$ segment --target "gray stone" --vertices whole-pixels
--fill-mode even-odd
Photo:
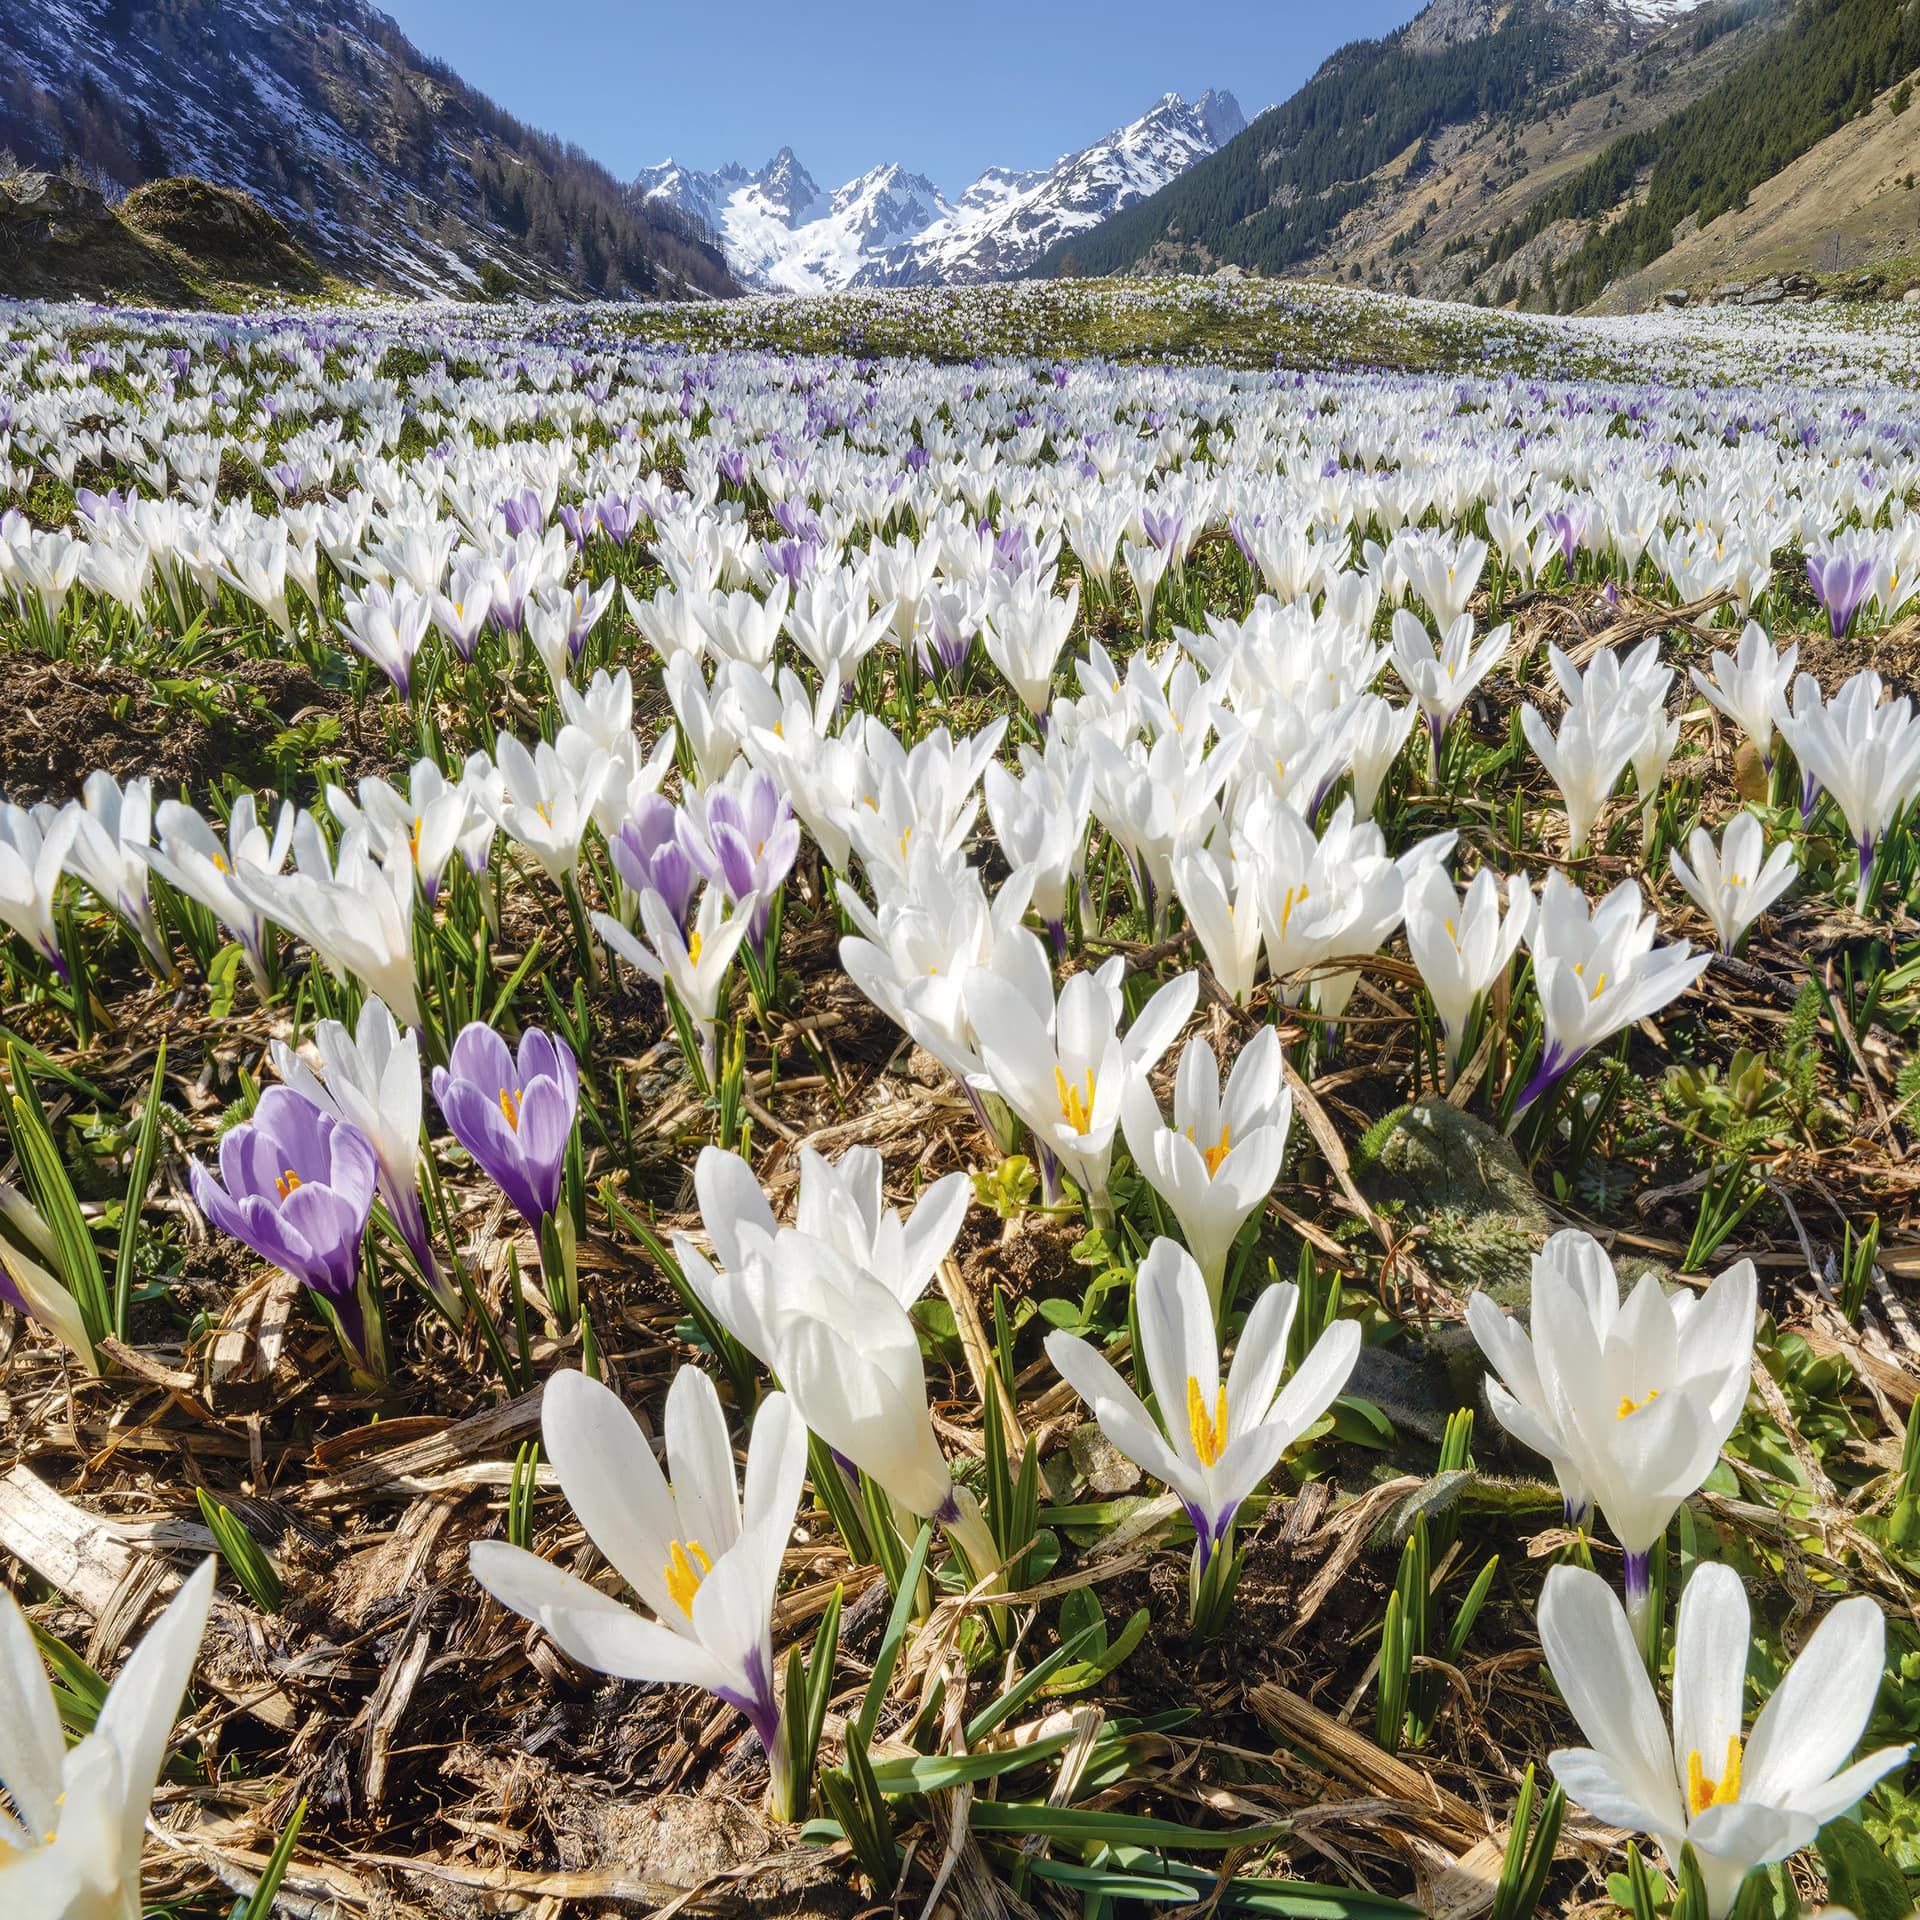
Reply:
[[[1902,303],[1909,305],[1920,305],[1920,286],[1914,286],[1905,290],[1901,297]]]
[[[1751,307],[1768,306],[1782,302],[1785,298],[1785,288],[1777,281],[1769,281],[1750,289],[1743,297],[1741,304]]]
[[[1722,284],[1713,289],[1712,299],[1717,302],[1736,302],[1747,292],[1746,282],[1736,281]]]
[[[1532,1255],[1555,1224],[1510,1142],[1486,1124],[1440,1098],[1426,1098],[1408,1107],[1385,1137],[1370,1165],[1356,1170],[1360,1185],[1374,1204],[1426,1229],[1418,1256],[1437,1278],[1461,1291],[1484,1290],[1506,1311],[1524,1313],[1530,1297]]]
[[[1085,1480],[1090,1494],[1102,1500],[1130,1492],[1141,1484],[1142,1476],[1139,1468],[1115,1447],[1095,1423],[1086,1423],[1076,1428],[1068,1438],[1068,1451],[1075,1467]]]
[[[1672,286],[1662,290],[1658,297],[1661,303],[1671,308],[1682,308],[1688,305],[1691,297],[1688,289],[1683,286]]]

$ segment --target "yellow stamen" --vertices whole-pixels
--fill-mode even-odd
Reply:
[[[1689,1807],[1691,1815],[1697,1818],[1713,1806],[1738,1802],[1741,1782],[1742,1746],[1738,1734],[1729,1737],[1727,1754],[1723,1774],[1717,1781],[1705,1775],[1700,1753],[1696,1750],[1689,1754],[1687,1766]]]
[[[511,1089],[502,1089],[499,1094],[499,1104],[503,1115],[512,1130],[517,1133],[520,1122],[521,1093]]]
[[[232,870],[224,856],[217,852],[212,856],[217,871],[223,874],[231,875]]]
[[[1659,1395],[1659,1389],[1653,1388],[1641,1400],[1636,1401],[1630,1396],[1623,1396],[1617,1409],[1617,1419],[1624,1420],[1651,1404]]]
[[[711,1558],[698,1540],[674,1541],[670,1555],[663,1568],[664,1579],[674,1603],[690,1618],[693,1598],[706,1574],[711,1571]]]
[[[1223,1123],[1218,1144],[1212,1147],[1200,1149],[1207,1173],[1210,1180],[1217,1174],[1219,1167],[1230,1151],[1230,1123]],[[1190,1127],[1185,1131],[1189,1140],[1194,1141],[1194,1130]]]
[[[408,842],[413,863],[418,866],[420,854],[420,843],[423,825],[423,816],[416,815]]]
[[[286,1199],[291,1193],[302,1185],[301,1179],[294,1170],[288,1169],[275,1181],[281,1199]]]
[[[1227,1398],[1224,1384],[1219,1388],[1215,1416],[1210,1420],[1197,1378],[1190,1375],[1188,1382],[1188,1414],[1190,1433],[1196,1454],[1203,1466],[1212,1467],[1226,1448],[1228,1434]]]
[[[696,929],[690,933],[688,940],[688,958],[690,966],[699,964],[703,943],[702,934]]]
[[[1078,1088],[1069,1085],[1061,1069],[1056,1066],[1056,1084],[1063,1116],[1075,1132],[1084,1134],[1089,1130],[1095,1095],[1095,1075],[1091,1068],[1085,1075],[1085,1092],[1083,1096]]]
[[[1303,903],[1310,897],[1308,886],[1303,883],[1296,888],[1291,886],[1286,892],[1280,926],[1281,938],[1285,939],[1291,914],[1296,904]]]

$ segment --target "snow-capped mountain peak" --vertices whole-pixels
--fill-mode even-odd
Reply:
[[[1096,224],[1161,187],[1244,128],[1245,116],[1231,93],[1211,89],[1192,103],[1168,92],[1138,119],[1039,171],[990,167],[952,204],[928,178],[889,161],[824,195],[788,146],[755,174],[734,163],[703,174],[669,160],[640,173],[633,186],[636,199],[662,199],[703,222],[719,239],[736,274],[751,284],[797,292],[829,291],[849,284],[893,285],[994,279],[1022,271],[1061,236]]]

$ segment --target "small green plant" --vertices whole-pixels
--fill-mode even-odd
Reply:
[[[285,1602],[285,1586],[267,1553],[235,1513],[201,1487],[195,1492],[204,1523],[213,1535],[220,1554],[254,1605],[264,1614],[279,1614]]]
[[[1443,1676],[1422,1664],[1427,1660],[1433,1601],[1431,1555],[1427,1518],[1417,1515],[1405,1546],[1383,1626],[1376,1687],[1375,1720],[1376,1742],[1385,1752],[1396,1753],[1404,1746],[1422,1747],[1430,1733],[1442,1700]],[[1498,1556],[1490,1558],[1460,1604],[1445,1642],[1444,1664],[1455,1664],[1488,1594],[1498,1567]]]

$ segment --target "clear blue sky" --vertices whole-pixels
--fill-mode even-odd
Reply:
[[[735,159],[754,167],[789,143],[825,189],[885,160],[897,160],[957,192],[989,164],[1040,167],[1138,115],[1167,89],[1191,97],[1211,86],[1232,90],[1248,113],[1283,99],[1339,44],[1385,32],[1414,14],[1421,0],[1350,0],[1335,6],[1284,0],[976,0],[960,5],[898,0],[886,5],[850,0],[683,0],[669,7],[633,0],[377,0],[423,50],[442,59],[519,118],[572,140],[624,177],[668,155],[702,169]]]

